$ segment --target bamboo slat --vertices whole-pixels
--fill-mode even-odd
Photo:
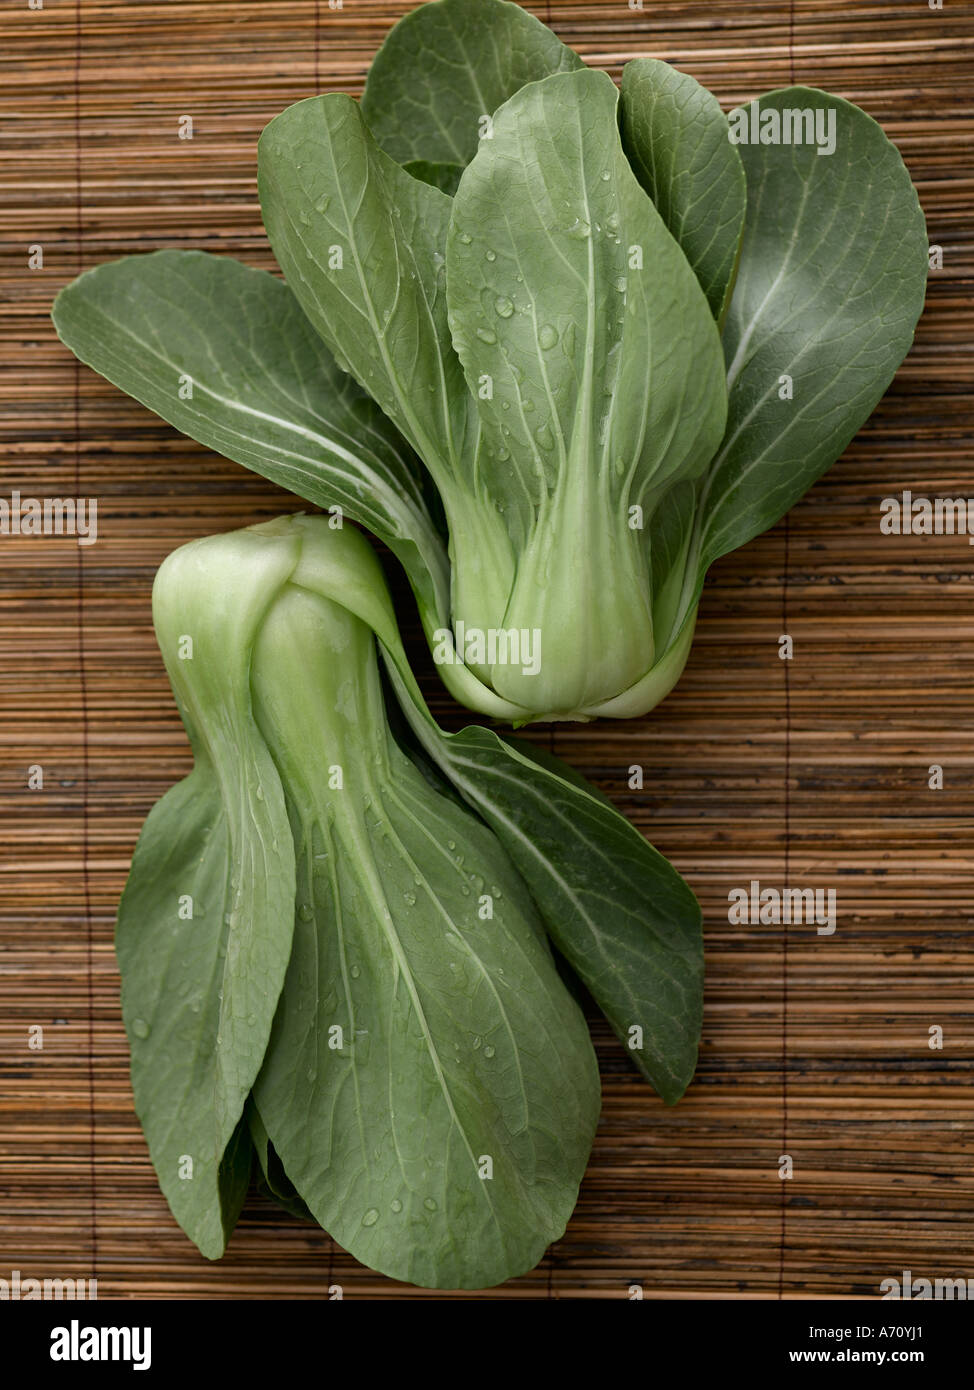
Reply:
[[[727,107],[790,81],[826,87],[866,107],[901,147],[945,262],[933,275],[915,347],[882,405],[839,463],[778,528],[716,566],[706,590],[693,656],[678,690],[647,720],[554,728],[537,735],[597,782],[690,880],[704,904],[708,957],[706,1021],[699,1076],[681,1105],[665,1109],[636,1077],[608,1030],[593,1019],[604,1079],[604,1114],[576,1216],[536,1272],[481,1297],[521,1299],[650,1297],[874,1297],[884,1276],[974,1276],[974,1032],[970,887],[974,873],[973,553],[963,537],[886,537],[879,533],[879,499],[889,494],[974,495],[971,461],[974,5],[963,3],[758,3],[598,2],[532,7],[591,63],[613,73],[641,53],[667,58],[708,84]],[[190,764],[152,635],[148,596],[155,566],[179,542],[293,509],[294,499],[182,438],[84,369],[56,342],[47,313],[54,293],[80,269],[125,252],[191,245],[272,267],[255,196],[255,140],[283,105],[322,89],[358,92],[377,42],[408,5],[346,0],[341,11],[301,0],[135,3],[131,0],[26,0],[4,7],[0,48],[0,278],[0,494],[97,496],[99,542],[0,537],[0,1275],[97,1275],[102,1298],[320,1298],[339,1283],[346,1297],[443,1298],[371,1275],[319,1233],[252,1198],[224,1261],[208,1265],[177,1230],[159,1193],[132,1108],[112,940],[113,914],[139,826],[152,803]],[[838,890],[837,932],[730,926],[727,891],[752,879]],[[464,722],[425,664],[424,685],[445,724]],[[28,245],[44,245],[44,269],[27,270]],[[44,765],[44,790],[27,790],[29,765]],[[795,660],[779,661],[777,637],[794,636]],[[629,765],[644,766],[644,789],[628,789]],[[44,1051],[27,1049],[28,1028],[40,1024]],[[944,789],[928,789],[930,765],[943,765]],[[778,1180],[780,1154],[793,1156],[794,1178]],[[193,141],[176,138],[183,114],[193,115]],[[943,1050],[928,1047],[931,1026],[943,1027]]]

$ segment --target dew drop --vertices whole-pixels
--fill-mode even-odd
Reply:
[[[393,1212],[398,1213],[402,1211],[403,1204],[400,1199],[397,1198],[392,1201],[390,1205]]]
[[[359,967],[357,965],[353,965],[350,970],[351,977],[356,979],[359,978],[361,972]]]
[[[306,922],[311,921],[314,915],[311,907],[307,904],[301,904],[298,910],[298,916],[301,921]]]
[[[500,296],[494,300],[494,307],[497,314],[503,318],[508,318],[514,313],[514,305],[510,298],[504,296]]]
[[[488,249],[485,253],[485,259],[489,262],[494,262],[496,259],[496,253],[492,250]]]
[[[627,290],[627,279],[623,276],[618,276],[614,282],[614,287],[618,292],[623,293]]]
[[[554,439],[547,425],[542,425],[536,432],[536,438],[541,448],[547,451],[554,447]]]
[[[572,225],[566,228],[566,234],[574,239],[581,240],[587,239],[590,234],[590,225],[577,217]]]
[[[489,1059],[494,1057],[495,1053],[494,1047],[490,1045],[484,1046],[484,1056]]]
[[[411,892],[407,892],[402,895],[406,904],[411,906],[415,904],[417,900],[415,894]]]
[[[256,788],[255,793],[256,799],[259,801],[263,801],[264,797],[263,790],[259,784]]]
[[[497,339],[495,334],[492,330],[480,327],[476,330],[478,338],[488,344],[496,343]]]
[[[148,1037],[150,1033],[150,1026],[145,1020],[138,1018],[133,1021],[132,1028],[133,1033],[137,1038],[144,1039]]]
[[[466,233],[461,233],[458,238],[461,243],[465,245],[470,245],[472,241],[472,237]]]
[[[362,1224],[367,1227],[373,1226],[378,1220],[379,1214],[377,1209],[371,1207],[364,1215],[362,1219]]]
[[[321,214],[325,213],[330,203],[330,195],[321,195],[314,204],[315,211]]]
[[[541,326],[539,333],[539,341],[540,345],[543,350],[548,350],[555,346],[558,340],[558,334],[556,329],[547,323]]]
[[[611,178],[611,173],[607,169],[601,173],[601,180],[604,182],[609,182]]]
[[[424,1207],[431,1212],[437,1210],[437,1203],[433,1198],[427,1197],[424,1201]]]

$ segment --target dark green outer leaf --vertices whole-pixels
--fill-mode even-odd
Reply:
[[[228,258],[184,251],[165,251],[107,263],[81,276],[59,294],[52,313],[59,336],[79,358],[190,437],[321,506],[337,505],[388,545],[407,570],[422,608],[442,611],[449,595],[446,557],[422,498],[415,457],[367,393],[340,369],[307,320],[289,288],[277,278]]]
[[[869,116],[848,102],[815,89],[791,88],[758,98],[761,109],[822,108],[836,111],[837,147],[833,155],[819,155],[814,145],[740,145],[748,183],[748,209],[738,275],[724,334],[731,402],[725,438],[712,466],[700,514],[698,582],[715,559],[741,545],[776,522],[843,451],[884,394],[911,343],[924,298],[927,274],[927,231],[917,195],[897,149]],[[793,377],[794,400],[779,400],[779,376]]]
[[[582,67],[581,59],[534,16],[507,0],[435,0],[412,11],[391,29],[370,68],[362,99],[362,112],[379,145],[399,163],[415,160],[467,164],[478,147],[481,117],[491,114],[520,87],[551,74]]]
[[[404,163],[403,168],[415,178],[433,186],[452,197],[455,193],[463,170],[463,166],[449,163],[435,163],[419,160]]]
[[[179,1223],[207,1258],[220,1257],[243,1197],[251,1150],[237,1132],[247,1097],[262,1062],[291,947],[295,885],[294,853],[280,778],[252,719],[249,692],[250,647],[269,596],[293,563],[294,549],[286,543],[273,551],[243,532],[186,545],[167,559],[155,580],[154,611],[158,640],[194,753],[194,771],[156,803],[141,832],[117,918],[116,949],[123,979],[122,1009],[131,1049],[131,1075],[136,1107],[163,1191]],[[193,637],[193,658],[182,660],[177,653],[186,636]],[[215,585],[210,561],[216,554],[221,583]]]
[[[248,1127],[259,1170],[257,1180],[258,1188],[272,1201],[293,1216],[306,1221],[315,1221],[313,1216],[287,1176],[280,1158],[271,1142],[252,1095],[247,1102],[244,1121]]]
[[[635,1063],[667,1103],[675,1103],[685,1091],[695,1069],[702,1016],[703,956],[701,910],[693,893],[673,867],[617,810],[505,744],[490,730],[472,726],[452,735],[423,740],[430,754],[497,835],[528,884],[553,942],[591,993]]]
[[[297,102],[271,121],[259,139],[258,154],[260,200],[266,228],[276,256],[300,305],[339,361],[373,397],[425,461],[442,493],[447,489],[455,460],[464,452],[470,402],[459,363],[452,352],[446,318],[444,251],[452,200],[432,186],[412,177],[378,148],[363,121],[359,105],[346,96],[335,94]]]
[[[746,184],[740,156],[728,138],[728,123],[716,98],[691,77],[656,59],[636,59],[623,68],[620,107],[623,142],[635,173],[695,271],[716,319],[721,320],[730,295],[745,216]]]

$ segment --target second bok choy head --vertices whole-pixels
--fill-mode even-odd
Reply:
[[[436,1287],[483,1287],[530,1269],[565,1228],[588,1156],[599,1108],[598,1072],[583,1016],[560,978],[527,888],[494,835],[397,742],[389,727],[372,631],[356,610],[388,603],[378,562],[363,537],[319,518],[292,517],[186,545],[167,558],[156,579],[153,608],[158,639],[194,752],[195,770],[156,805],[140,838],[119,916],[117,940],[136,1103],[160,1182],[177,1219],[206,1256],[220,1255],[244,1197],[254,1142],[266,1173],[359,1260],[391,1276]]]

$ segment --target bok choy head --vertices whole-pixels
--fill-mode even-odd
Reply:
[[[153,593],[157,634],[195,753],[195,770],[154,808],[140,840],[119,915],[117,943],[137,1105],[163,1189],[179,1221],[207,1256],[220,1255],[245,1189],[251,1133],[280,1166],[295,1199],[355,1257],[391,1276],[435,1287],[483,1287],[530,1269],[565,1228],[588,1156],[599,1107],[598,1071],[583,1016],[559,976],[528,890],[494,835],[399,744],[389,728],[372,630],[356,612],[388,603],[378,562],[361,535],[312,517],[292,517],[186,545],[162,564]]]
[[[528,13],[506,0],[433,0],[395,24],[374,60],[361,102],[336,93],[299,102],[271,121],[259,141],[259,190],[265,225],[287,286],[218,258],[172,251],[92,270],[62,292],[54,309],[58,332],[80,357],[194,437],[323,506],[340,508],[390,546],[408,573],[434,657],[451,692],[472,709],[509,722],[644,714],[674,685],[689,653],[702,585],[711,563],[772,525],[838,457],[883,395],[910,344],[926,291],[927,247],[923,214],[900,155],[871,117],[841,98],[804,86],[769,92],[728,115],[693,78],[649,57],[627,64],[619,91]]]

